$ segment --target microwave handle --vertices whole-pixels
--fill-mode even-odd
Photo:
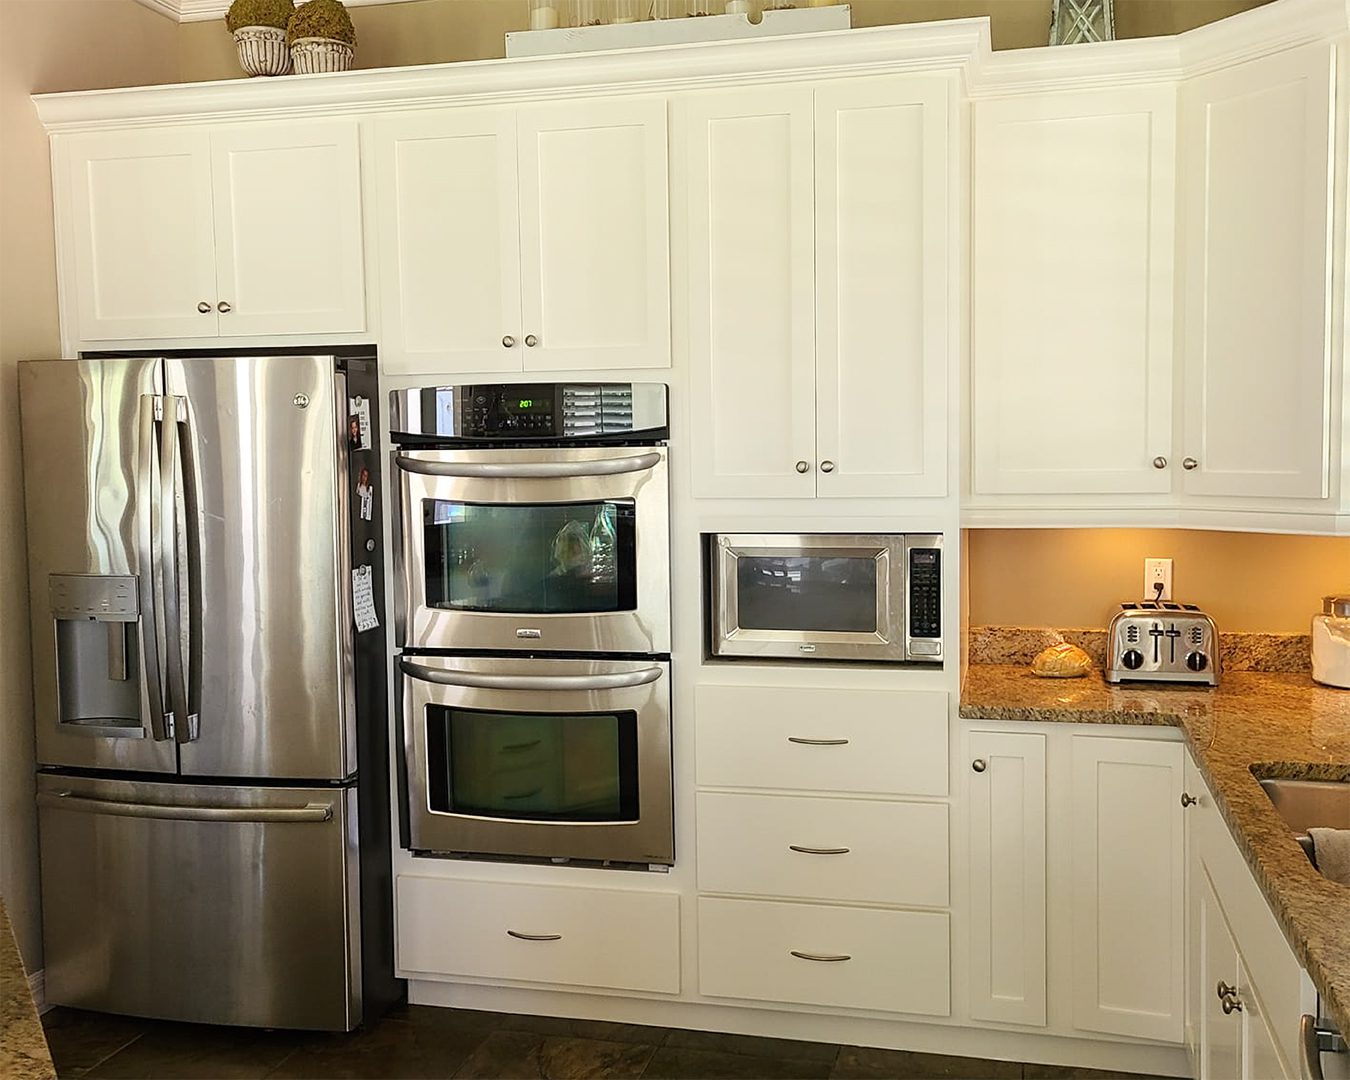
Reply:
[[[655,467],[662,459],[659,453],[649,452],[631,456],[571,462],[503,463],[456,462],[422,459],[399,453],[394,459],[399,469],[407,472],[435,476],[492,479],[544,479],[607,476],[646,471]]]
[[[488,689],[539,691],[574,691],[609,690],[636,687],[657,681],[663,674],[662,668],[654,666],[631,672],[585,676],[522,676],[485,674],[454,670],[448,671],[431,667],[401,657],[399,662],[401,670],[414,679],[444,685]]]

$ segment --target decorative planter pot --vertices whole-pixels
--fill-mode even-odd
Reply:
[[[286,29],[266,26],[250,26],[237,29],[233,35],[241,68],[250,76],[274,76],[288,74],[291,69],[291,56],[286,44]]]
[[[339,40],[323,38],[298,38],[291,45],[291,57],[296,74],[303,74],[349,70],[352,66],[353,46]]]

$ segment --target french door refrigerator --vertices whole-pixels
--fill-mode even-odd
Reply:
[[[345,1030],[376,1014],[402,992],[393,972],[384,630],[378,625],[382,584],[375,360],[368,350],[338,350],[333,354],[127,356],[19,364],[29,559],[46,996],[51,1003],[150,1017],[227,1024]]]

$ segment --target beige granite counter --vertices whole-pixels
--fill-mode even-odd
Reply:
[[[1350,887],[1329,881],[1316,872],[1258,784],[1256,775],[1350,781],[1350,692],[1317,686],[1306,673],[1228,672],[1219,688],[1107,685],[1098,673],[1071,680],[1037,678],[1023,665],[971,665],[963,682],[959,714],[964,718],[1042,722],[1172,726],[1182,728],[1197,763],[1286,936],[1320,992],[1330,1018],[1350,1034]]]
[[[48,1046],[29,988],[27,978],[3,902],[0,900],[0,1075],[10,1080],[55,1080],[56,1074]]]

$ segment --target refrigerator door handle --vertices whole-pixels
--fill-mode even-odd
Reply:
[[[581,691],[621,689],[645,685],[661,678],[663,669],[654,666],[639,670],[620,673],[579,676],[525,676],[477,673],[435,668],[400,657],[399,665],[402,671],[414,679],[443,685],[473,688],[534,691]]]
[[[161,741],[172,737],[172,718],[165,708],[165,688],[161,675],[159,626],[163,620],[159,583],[160,535],[155,529],[155,510],[163,508],[158,496],[152,492],[153,475],[158,441],[157,434],[164,401],[157,395],[142,395],[140,403],[139,457],[137,465],[138,567],[141,616],[139,622],[140,650],[152,737]]]
[[[173,737],[181,744],[192,737],[187,722],[185,667],[183,659],[177,518],[177,486],[176,477],[179,461],[178,411],[181,398],[166,394],[162,399],[159,484],[159,535],[161,556],[162,596],[161,600],[164,622],[164,646],[168,687],[170,726]]]
[[[167,536],[174,556],[166,561],[166,567],[171,567],[171,584],[165,587],[170,600],[166,602],[169,678],[174,714],[182,720],[176,727],[177,742],[190,742],[199,738],[199,720],[201,671],[200,632],[200,538],[198,528],[195,467],[187,398],[166,395],[165,457],[170,460],[167,506],[168,527]],[[183,555],[187,581],[185,610],[178,561],[180,551]],[[187,638],[187,652],[184,656],[184,630]],[[172,630],[167,627],[169,617],[173,623]]]
[[[68,791],[38,793],[36,801],[40,807],[86,813],[126,817],[194,821],[216,821],[246,823],[318,822],[329,821],[333,815],[332,803],[312,802],[299,806],[271,807],[204,806],[169,805],[108,800],[77,796]]]

